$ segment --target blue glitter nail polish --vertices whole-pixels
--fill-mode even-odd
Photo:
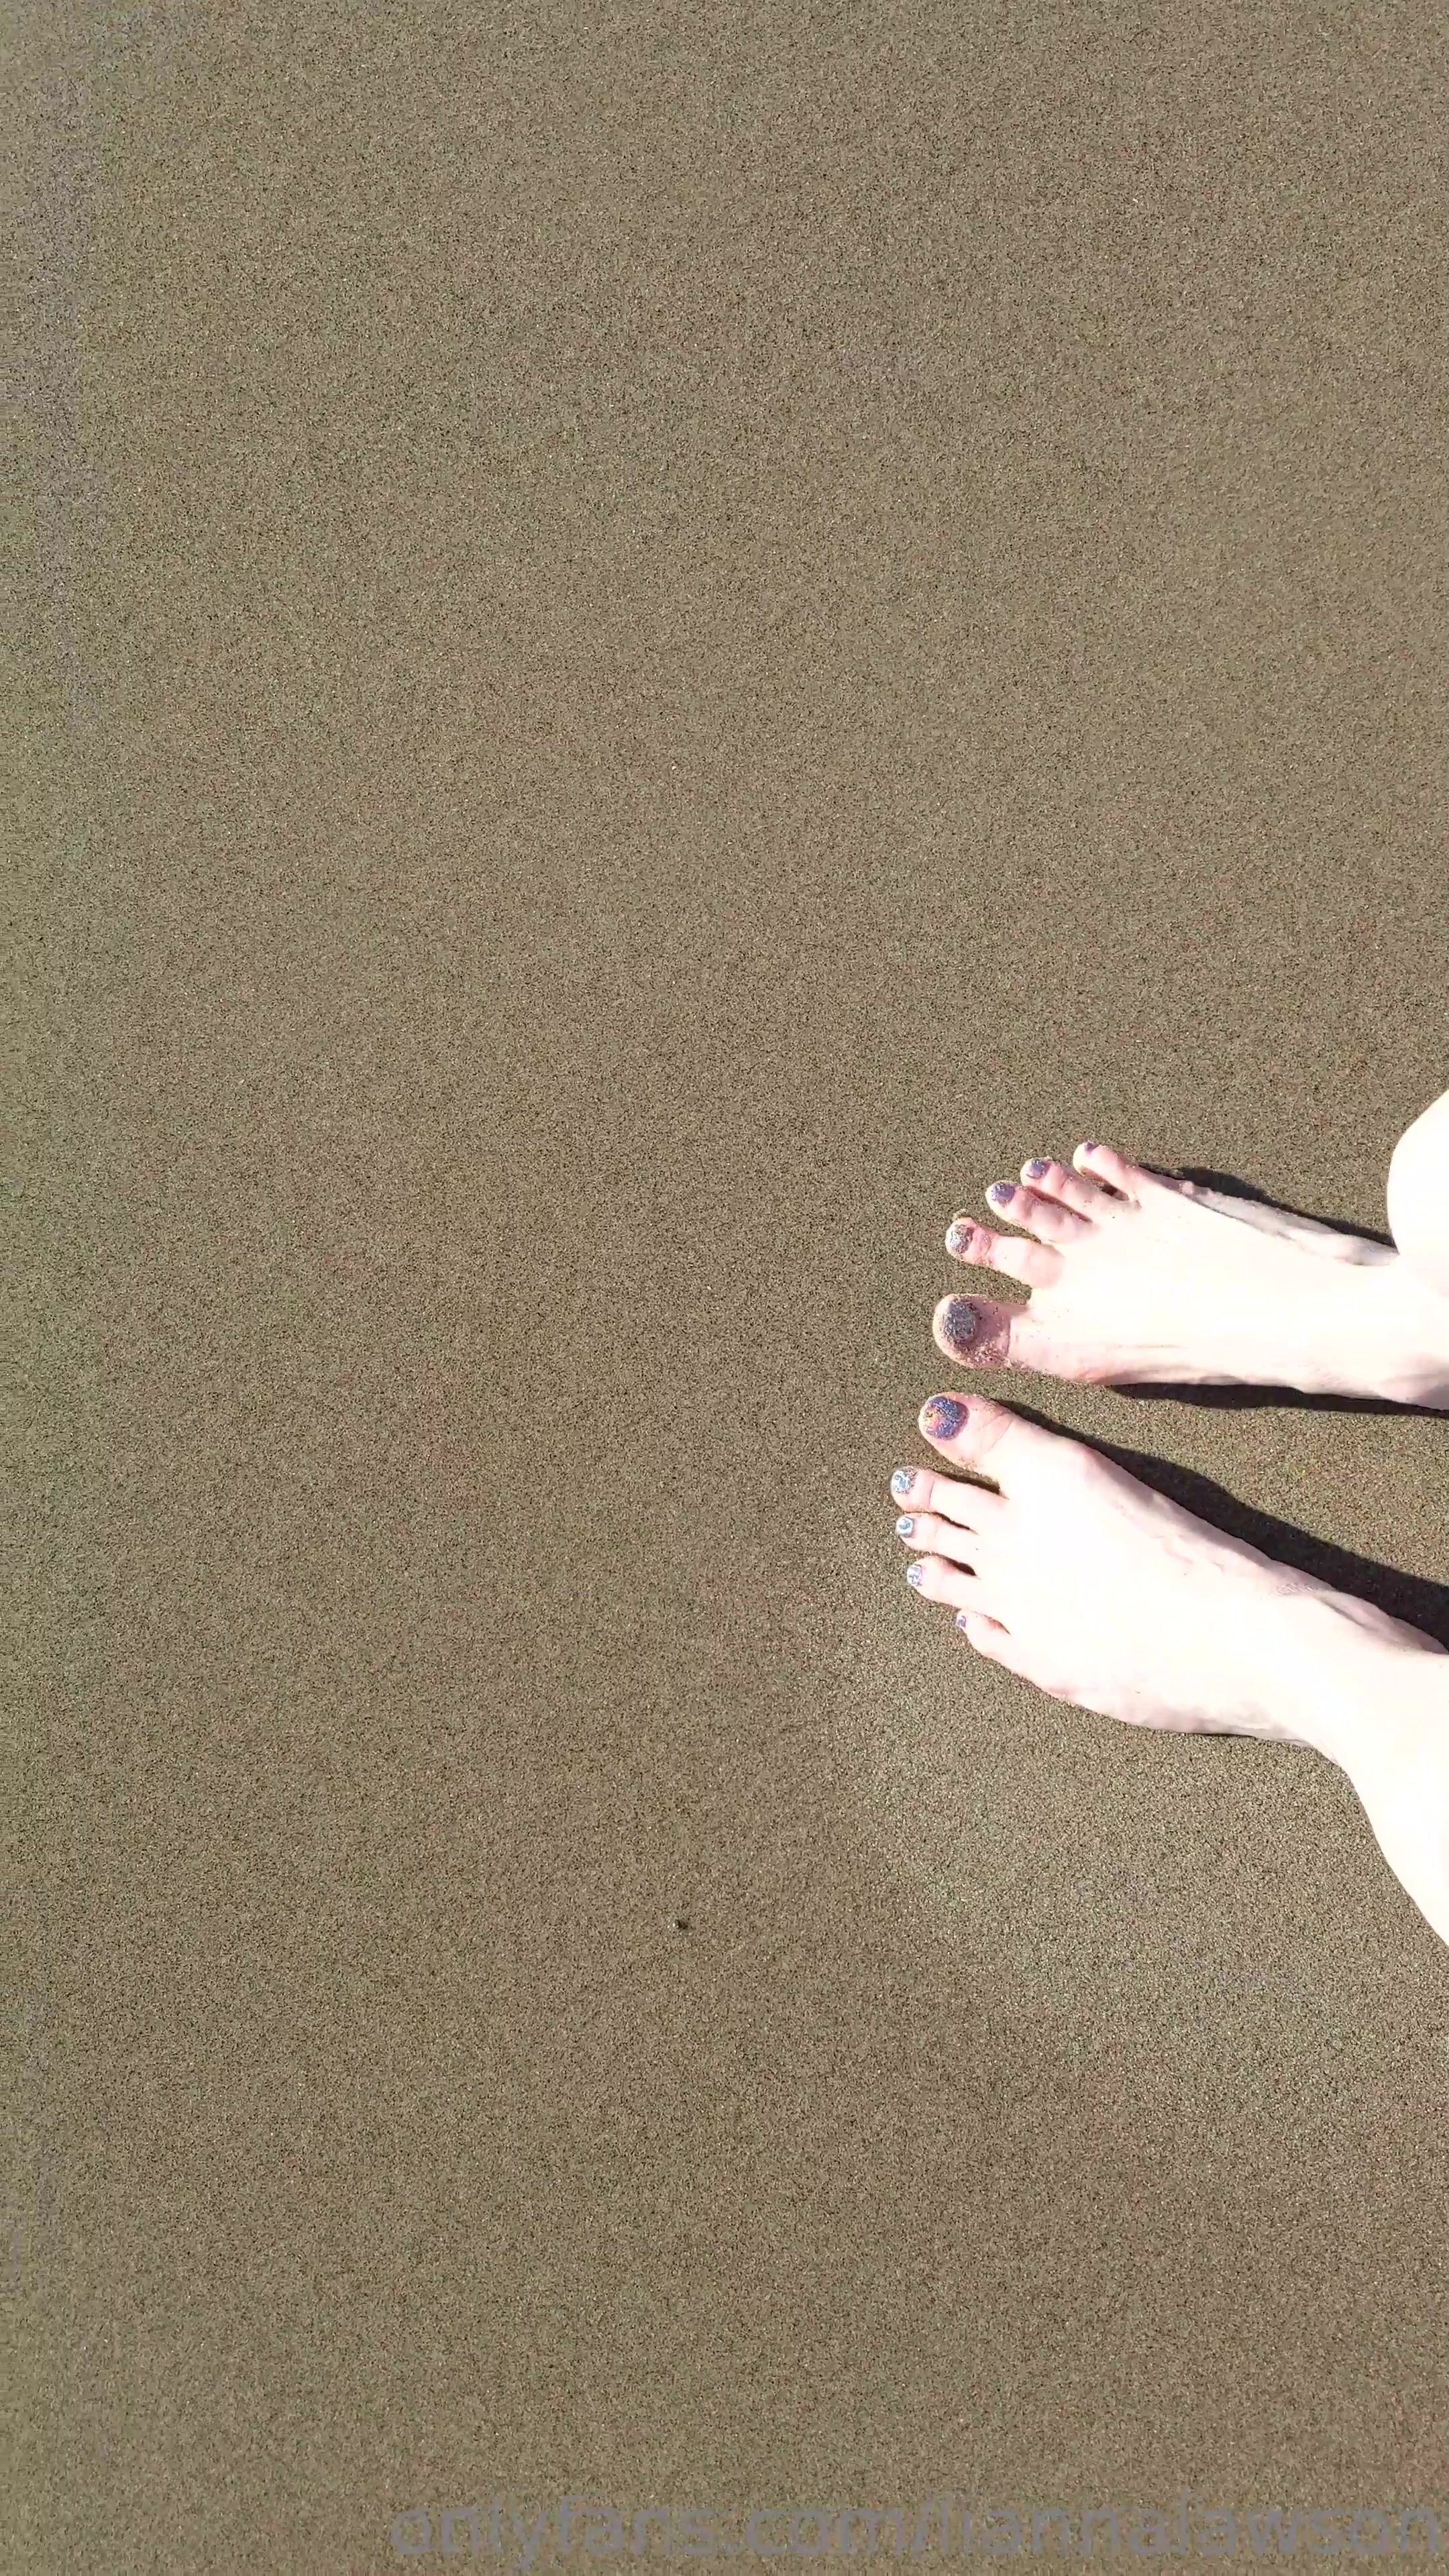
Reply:
[[[953,1222],[946,1234],[945,1241],[946,1249],[954,1255],[964,1251],[971,1238],[974,1229],[968,1224]]]
[[[1014,1195],[1014,1185],[1004,1182],[999,1182],[990,1186],[985,1194],[996,1206],[1005,1206]]]
[[[903,1515],[896,1520],[895,1527],[896,1534],[901,1537],[908,1537],[914,1532],[915,1526],[914,1516]]]
[[[1040,1158],[1036,1158],[1027,1163],[1025,1169],[1028,1177],[1035,1179],[1044,1175],[1050,1167],[1047,1160]]]
[[[919,1417],[921,1429],[930,1436],[939,1440],[946,1440],[955,1437],[965,1425],[969,1415],[969,1406],[952,1396],[939,1396],[928,1400]]]
[[[907,1581],[914,1588],[919,1588],[925,1578],[925,1569],[919,1564],[913,1564],[907,1571]]]
[[[915,1480],[915,1469],[901,1469],[894,1472],[890,1480],[892,1492],[903,1499],[910,1493]]]
[[[968,1299],[957,1297],[947,1301],[942,1314],[942,1327],[946,1336],[955,1347],[965,1349],[980,1330],[981,1319],[975,1306]]]

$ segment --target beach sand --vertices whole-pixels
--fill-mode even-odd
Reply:
[[[1429,20],[952,9],[471,9],[48,11],[16,40],[25,248],[20,965],[28,1028],[9,1196],[30,1288],[21,1858],[30,1892],[12,2308],[28,2330],[24,2563],[66,2571],[361,2571],[442,2560],[443,2509],[498,2506],[507,2562],[594,2564],[558,2499],[646,2508],[722,2516],[693,2560],[807,2551],[816,2515],[958,2497],[999,2509],[1446,2509],[1449,1957],[1386,1868],[1346,1779],[1308,1751],[1115,1727],[990,1666],[906,1587],[889,1486],[926,1395],[959,1382],[929,1339],[952,1211],[1083,1137],[1381,1235],[1393,1142],[1445,1084],[1444,341],[1426,335],[1445,239],[1428,190],[1445,45]],[[1449,1639],[1445,1420],[1261,1391],[1132,1394],[998,1374],[974,1381],[1265,1547]]]

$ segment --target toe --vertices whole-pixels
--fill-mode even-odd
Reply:
[[[977,1651],[992,1660],[1004,1661],[1001,1646],[1009,1644],[1009,1633],[1003,1625],[982,1611],[963,1607],[957,1612],[955,1624]]]
[[[998,1618],[992,1618],[974,1605],[968,1605],[962,1610],[957,1610],[957,1627],[977,1651],[988,1656],[993,1664],[1006,1664],[1011,1653],[1011,1628],[1003,1628]]]
[[[1001,1496],[983,1486],[948,1477],[931,1469],[918,1470],[914,1508],[928,1517],[937,1516],[977,1535],[994,1528],[1007,1508]]]
[[[941,1299],[932,1313],[932,1336],[939,1350],[958,1366],[997,1368],[1015,1367],[1061,1375],[1061,1362],[1043,1328],[1033,1318],[1030,1305],[1011,1305],[981,1298],[952,1294]]]
[[[1005,1367],[1012,1364],[1012,1341],[1017,1322],[1029,1310],[984,1299],[951,1294],[941,1299],[932,1314],[932,1336],[938,1348],[955,1363],[979,1367]]]
[[[946,1237],[946,1251],[967,1265],[991,1269],[1033,1287],[1054,1285],[1063,1268],[1060,1254],[1048,1245],[1001,1236],[961,1215],[954,1219]]]
[[[949,1562],[953,1566],[974,1570],[976,1551],[980,1543],[979,1533],[944,1518],[933,1512],[915,1511],[896,1523],[896,1534],[904,1547],[921,1557],[928,1553]],[[988,1498],[999,1502],[1001,1497]]]
[[[1055,1699],[1066,1700],[1073,1696],[1066,1688],[1044,1679],[1031,1666],[1036,1659],[1025,1651],[1009,1629],[977,1608],[967,1607],[957,1611],[955,1623],[978,1653],[1029,1681]]]
[[[1055,1202],[1089,1219],[1099,1219],[1110,1214],[1116,1203],[1106,1189],[1097,1182],[1057,1162],[1038,1159],[1022,1165],[1021,1180],[1038,1196]]]
[[[908,1570],[908,1580],[921,1598],[957,1608],[976,1606],[980,1598],[978,1577],[966,1567],[949,1561],[941,1555],[925,1555],[915,1560]]]
[[[1073,1158],[1074,1164],[1081,1170],[1129,1200],[1136,1202],[1176,1187],[1165,1178],[1128,1160],[1114,1149],[1100,1144],[1091,1143],[1079,1145]]]
[[[1039,1194],[1033,1189],[1016,1184],[1009,1207],[1004,1211],[1012,1222],[1043,1243],[1065,1246],[1080,1241],[1094,1230],[1093,1221],[1059,1201]]]
[[[942,1456],[967,1469],[975,1469],[993,1478],[1004,1494],[1050,1475],[1059,1475],[1069,1460],[1093,1456],[1083,1445],[1025,1421],[1007,1407],[988,1398],[947,1395],[929,1398],[919,1416],[919,1429]]]
[[[940,1521],[977,1534],[995,1528],[1002,1514],[1009,1509],[1003,1498],[983,1485],[947,1476],[930,1466],[896,1469],[890,1480],[890,1494],[901,1518],[910,1518],[919,1528]]]

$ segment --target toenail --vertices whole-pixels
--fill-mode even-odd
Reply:
[[[925,1569],[921,1564],[917,1563],[908,1568],[906,1578],[909,1584],[917,1588],[925,1581]]]
[[[942,1327],[948,1339],[958,1347],[965,1347],[981,1329],[981,1318],[975,1306],[966,1298],[956,1297],[947,1300],[942,1313]]]
[[[919,1417],[921,1429],[932,1437],[943,1440],[955,1437],[965,1425],[969,1417],[969,1407],[953,1396],[939,1396],[928,1400]]]
[[[1028,1162],[1025,1167],[1026,1174],[1031,1178],[1039,1178],[1045,1174],[1049,1168],[1047,1159],[1037,1158]]]
[[[909,1514],[898,1517],[895,1526],[896,1534],[901,1537],[909,1537],[915,1529],[915,1518]]]
[[[904,1498],[909,1494],[915,1481],[916,1470],[912,1469],[901,1469],[894,1472],[890,1481],[892,1491],[899,1497]]]
[[[955,1615],[954,1625],[963,1632],[967,1627],[972,1613],[965,1609],[961,1609]]]
[[[1005,1205],[1014,1194],[1014,1185],[1006,1182],[999,1182],[989,1186],[986,1196],[997,1205]]]
[[[974,1230],[970,1224],[953,1222],[946,1234],[945,1241],[947,1250],[952,1253],[959,1253],[967,1246]]]

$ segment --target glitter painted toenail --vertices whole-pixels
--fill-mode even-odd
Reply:
[[[999,1182],[988,1187],[986,1195],[996,1205],[1006,1205],[1014,1194],[1014,1185],[1006,1182]]]
[[[964,1250],[970,1241],[974,1229],[968,1224],[953,1222],[946,1234],[945,1243],[948,1251],[955,1254]]]
[[[942,1315],[942,1327],[946,1336],[955,1347],[965,1348],[981,1330],[981,1317],[976,1307],[968,1299],[957,1297],[947,1300]]]
[[[915,1530],[915,1518],[909,1514],[898,1517],[895,1526],[896,1534],[901,1537],[909,1537]]]
[[[925,1568],[919,1564],[913,1564],[907,1571],[906,1578],[909,1584],[917,1588],[925,1581]]]
[[[1046,1159],[1036,1158],[1027,1163],[1025,1167],[1026,1174],[1031,1178],[1039,1178],[1045,1174],[1049,1168],[1049,1164]]]
[[[910,1493],[915,1481],[916,1470],[901,1469],[894,1472],[890,1480],[892,1492],[903,1499]]]
[[[954,1624],[958,1629],[964,1631],[967,1627],[972,1614],[963,1608],[955,1614]]]
[[[922,1430],[930,1436],[940,1440],[955,1438],[969,1419],[969,1409],[966,1404],[951,1396],[939,1396],[929,1400],[922,1409],[919,1419]]]

